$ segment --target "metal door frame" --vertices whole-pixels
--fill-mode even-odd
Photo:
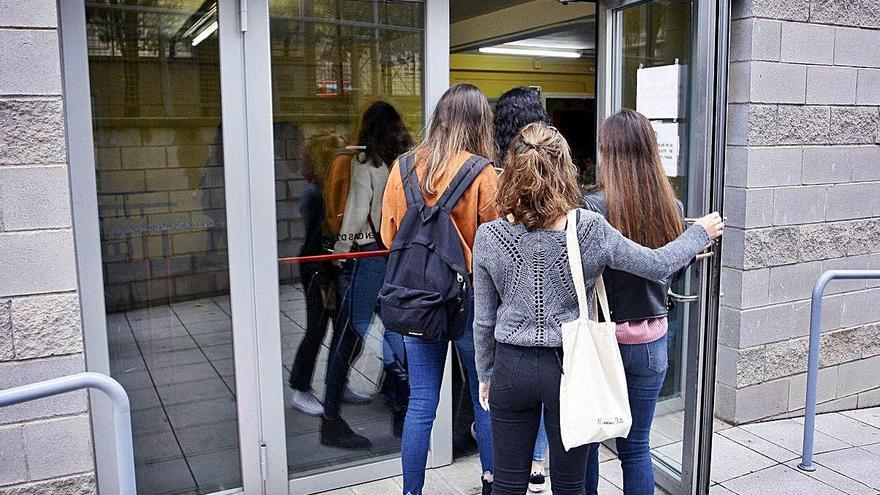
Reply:
[[[690,124],[688,137],[690,178],[688,216],[697,216],[709,211],[722,210],[724,152],[726,112],[726,80],[729,19],[729,0],[694,0],[691,71],[688,99]],[[692,309],[700,311],[700,327],[689,333],[684,344],[686,349],[684,439],[682,445],[682,464],[681,477],[663,463],[655,462],[657,483],[666,490],[678,494],[708,494],[713,425],[717,328],[720,288],[719,284],[721,260],[719,243],[714,257],[704,263],[700,281],[700,304]],[[621,54],[616,45],[620,30],[620,10],[649,3],[653,0],[598,0],[597,48],[597,124],[620,107],[620,94],[616,71],[621,65]]]
[[[225,187],[230,294],[232,309],[233,341],[242,488],[222,492],[279,493],[277,477],[278,456],[267,460],[261,448],[276,419],[271,416],[272,398],[261,393],[260,378],[273,375],[268,365],[272,357],[263,350],[270,346],[258,345],[265,334],[256,330],[272,326],[263,302],[274,278],[265,281],[257,276],[265,261],[266,245],[253,242],[254,230],[263,226],[262,212],[252,198],[266,194],[251,180],[252,172],[244,125],[248,122],[242,22],[244,17],[236,0],[218,0],[224,184],[241,184],[245,187]],[[62,75],[75,250],[84,335],[86,370],[110,375],[97,196],[85,10],[85,0],[57,0],[61,33]],[[98,489],[103,494],[118,493],[111,405],[105,398],[91,393],[90,406]],[[274,325],[278,327],[277,310],[274,315]],[[274,371],[280,381],[280,368]]]

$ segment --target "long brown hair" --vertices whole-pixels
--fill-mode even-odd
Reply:
[[[425,161],[425,170],[421,182],[422,191],[428,195],[436,195],[435,180],[444,173],[449,162],[455,155],[463,151],[491,159],[494,154],[493,123],[492,111],[483,93],[475,86],[463,83],[454,85],[442,95],[433,112],[425,138],[416,148],[417,156]]]
[[[516,135],[511,143],[505,160],[504,173],[500,175],[497,196],[498,210],[501,215],[512,215],[515,221],[522,224],[529,230],[550,227],[558,218],[579,205],[582,193],[578,183],[578,172],[572,161],[567,141],[557,129],[542,122],[536,122],[526,126]]]
[[[681,215],[671,186],[662,168],[655,132],[645,116],[633,110],[624,109],[606,118],[599,131],[599,145],[600,163],[598,187],[605,190],[609,223],[629,239],[649,248],[658,248],[677,238],[683,231]]]

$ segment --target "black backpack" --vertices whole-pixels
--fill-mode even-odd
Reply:
[[[386,329],[430,341],[459,339],[463,334],[469,318],[471,292],[469,275],[458,233],[450,215],[453,208],[481,171],[491,162],[487,159],[474,155],[463,165],[434,207],[425,205],[413,161],[413,152],[401,157],[398,164],[407,202],[407,211],[391,246],[384,283],[379,293],[380,316]]]

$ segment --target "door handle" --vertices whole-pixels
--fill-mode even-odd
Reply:
[[[668,291],[668,295],[672,300],[676,302],[687,303],[691,303],[696,301],[699,299],[699,295],[684,295],[678,294],[669,289]]]

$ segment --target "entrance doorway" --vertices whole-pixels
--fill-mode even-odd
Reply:
[[[691,218],[718,206],[715,94],[715,4],[699,0],[570,2],[568,6],[545,0],[395,0],[189,0],[142,3],[74,0],[60,3],[66,88],[88,88],[88,97],[66,101],[67,113],[79,120],[70,130],[72,187],[77,218],[79,270],[99,271],[103,293],[83,301],[87,369],[110,374],[124,384],[132,402],[139,493],[313,493],[400,474],[400,445],[391,367],[400,359],[377,318],[368,316],[357,329],[338,319],[343,281],[361,290],[370,277],[346,268],[347,256],[316,259],[340,242],[357,244],[355,258],[379,260],[368,231],[351,232],[327,224],[327,210],[344,212],[346,205],[332,194],[333,164],[349,165],[363,151],[356,142],[367,109],[378,102],[391,106],[416,140],[434,103],[450,82],[474,82],[493,100],[515,86],[534,86],[556,124],[570,141],[586,184],[596,177],[596,126],[603,116],[624,106],[656,105],[644,84],[675,73],[674,83],[659,86],[677,111],[649,115],[665,138],[670,177]],[[672,493],[694,493],[707,478],[707,431],[711,431],[711,365],[719,259],[694,265],[673,291],[678,304],[670,322],[671,369],[655,424],[654,454],[662,486]],[[459,364],[452,355],[448,360],[427,466],[449,465],[455,451],[466,451],[469,433]],[[99,490],[113,494],[114,475],[108,404],[97,397],[92,403]],[[347,448],[321,437],[325,425],[295,392],[309,393],[322,407],[339,406],[345,425],[370,443]],[[343,330],[358,332],[359,350],[335,367],[329,356],[345,336]],[[338,383],[336,399],[327,399],[332,382]],[[324,214],[316,213],[317,198],[323,197]]]

